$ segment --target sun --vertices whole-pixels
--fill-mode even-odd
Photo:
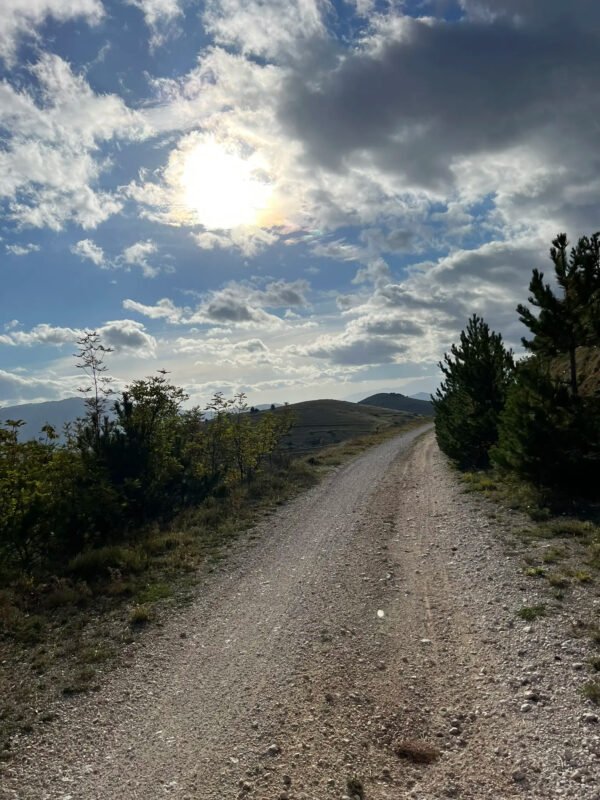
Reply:
[[[183,153],[178,170],[178,191],[180,203],[192,219],[208,229],[231,229],[242,226],[264,226],[269,224],[273,195],[273,187],[264,176],[264,170],[255,157],[244,158],[215,140],[203,140],[195,143]]]

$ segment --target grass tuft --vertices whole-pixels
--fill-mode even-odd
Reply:
[[[600,704],[600,682],[596,680],[592,680],[584,684],[581,688],[581,692],[584,697],[589,700],[596,705]]]
[[[517,616],[526,621],[534,621],[539,618],[545,616],[546,612],[545,605],[541,604],[542,605],[530,606],[525,606],[520,609],[516,612]]]
[[[136,605],[131,611],[129,617],[129,623],[131,627],[142,627],[149,623],[153,618],[153,614],[150,608],[144,605]]]

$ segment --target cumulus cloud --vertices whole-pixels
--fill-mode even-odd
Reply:
[[[205,28],[219,44],[237,47],[243,54],[272,57],[288,57],[308,42],[316,38],[324,38],[327,33],[322,14],[330,8],[328,0],[271,0],[268,4],[257,0],[208,0],[203,18]]]
[[[80,330],[67,327],[54,326],[42,323],[33,327],[30,331],[12,330],[5,335],[0,335],[0,344],[31,346],[43,344],[50,345],[61,346],[65,344],[74,344],[76,340],[82,333]]]
[[[317,358],[325,358],[338,365],[349,366],[355,366],[393,363],[396,356],[406,350],[406,345],[392,341],[386,338],[374,336],[370,338],[341,335],[335,336],[320,337],[313,345],[295,351],[300,354]]]
[[[33,252],[38,252],[40,249],[39,245],[31,243],[27,243],[25,244],[18,244],[6,245],[5,249],[7,253],[16,256],[24,256],[29,254]]]
[[[173,325],[182,322],[186,313],[189,313],[189,309],[183,309],[176,306],[173,301],[167,298],[162,298],[154,306],[146,305],[130,299],[125,299],[122,305],[125,310],[130,310],[152,319],[164,319]]]
[[[126,0],[127,3],[139,9],[144,16],[144,20],[151,31],[151,38],[150,42],[152,47],[157,47],[163,44],[168,37],[175,32],[172,24],[182,15],[181,0]]]
[[[5,78],[0,85],[0,201],[8,205],[8,216],[22,226],[45,227],[58,231],[70,220],[84,228],[93,228],[121,209],[122,203],[114,193],[96,188],[99,177],[109,164],[97,157],[99,147],[116,138],[130,140],[143,138],[150,131],[138,114],[129,109],[121,98],[110,94],[95,94],[83,76],[75,73],[67,62],[58,56],[44,52],[30,70],[37,86],[28,90],[18,88]]]
[[[158,246],[151,240],[140,241],[126,247],[115,257],[109,258],[100,245],[90,239],[85,239],[79,241],[69,249],[83,260],[88,260],[102,269],[123,269],[128,270],[132,267],[139,267],[144,277],[154,278],[161,272],[160,268],[150,263],[149,258],[158,252]]]
[[[121,319],[107,322],[96,329],[102,342],[119,352],[133,354],[143,358],[155,355],[157,347],[157,340],[147,332],[143,324],[129,319]],[[84,335],[85,330],[76,328],[57,326],[41,323],[26,331],[20,330],[13,326],[5,333],[0,335],[0,344],[29,347],[43,345],[60,347],[67,345],[75,346],[77,340]]]
[[[107,268],[108,264],[105,254],[102,248],[90,239],[85,239],[79,241],[70,248],[72,253],[83,259],[89,260],[97,266],[101,268]]]
[[[119,352],[133,354],[139,357],[148,358],[156,355],[157,345],[156,339],[147,332],[143,324],[129,319],[108,321],[98,329],[102,341]]]
[[[195,308],[177,306],[168,298],[160,299],[154,307],[127,298],[123,303],[123,307],[152,319],[163,319],[172,324],[182,324],[186,325],[201,324],[231,325],[246,328],[251,327],[271,329],[282,327],[284,323],[280,317],[264,310],[307,306],[306,293],[311,289],[307,281],[301,279],[290,282],[282,280],[267,282],[263,289],[251,284],[231,282],[219,289],[206,293]]]
[[[0,58],[11,63],[15,56],[20,39],[29,36],[35,35],[36,29],[49,17],[61,22],[76,18],[84,18],[88,24],[96,24],[102,19],[104,12],[101,0],[3,0],[0,18]]]
[[[161,272],[159,268],[150,264],[148,258],[153,255],[158,251],[157,245],[151,240],[136,242],[124,249],[120,257],[120,262],[128,266],[135,266],[140,267],[144,276],[151,278],[155,277]]]

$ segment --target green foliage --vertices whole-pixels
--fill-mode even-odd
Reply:
[[[589,494],[598,491],[600,475],[600,401],[596,398],[585,398],[575,394],[552,378],[546,366],[537,358],[530,358],[519,366],[516,381],[509,391],[505,409],[501,415],[498,446],[492,450],[492,459],[496,465],[513,472],[537,485],[563,489],[570,493]]]
[[[530,287],[529,304],[539,310],[536,316],[528,306],[518,305],[520,320],[532,331],[533,337],[522,342],[534,355],[520,365],[501,420],[499,442],[491,456],[496,464],[538,485],[580,496],[597,496],[600,491],[600,399],[597,395],[580,396],[577,362],[579,348],[600,346],[600,234],[581,238],[568,254],[567,235],[561,234],[554,239],[550,252],[557,291],[543,281],[544,274],[534,269]],[[569,382],[564,384],[554,376],[553,361],[557,356],[567,356],[569,361]]]
[[[490,332],[484,321],[475,316],[440,366],[445,379],[435,398],[437,438],[441,448],[462,467],[483,467],[490,461],[501,470],[534,486],[540,491],[557,491],[569,497],[596,497],[600,495],[600,397],[587,389],[581,393],[577,361],[584,352],[597,352],[600,345],[600,234],[584,237],[569,252],[566,234],[559,234],[553,241],[550,255],[554,268],[553,284],[545,283],[543,272],[534,269],[530,285],[529,305],[518,305],[519,319],[531,332],[533,337],[522,342],[532,355],[514,368],[511,354],[506,351],[499,336]],[[569,379],[565,383],[557,376],[556,360],[569,360]]]
[[[546,612],[545,606],[543,605],[529,606],[525,606],[521,608],[517,611],[517,616],[526,621],[530,622],[534,621],[540,617],[545,616]]]
[[[142,571],[144,559],[138,550],[125,544],[142,526],[153,521],[167,519],[215,494],[229,493],[236,484],[246,483],[267,465],[292,423],[289,413],[250,414],[243,393],[228,401],[217,393],[207,408],[213,418],[206,420],[199,409],[182,410],[187,394],[169,382],[165,372],[134,382],[114,401],[112,417],[105,413],[108,396],[111,392],[102,358],[110,350],[102,346],[96,334],[90,333],[79,341],[78,365],[90,378],[85,416],[61,445],[53,429],[47,426],[41,440],[20,442],[17,435],[21,422],[13,419],[0,429],[0,554],[5,564],[42,575],[51,572],[66,572],[87,580],[111,574],[111,570],[123,573]]]
[[[499,415],[504,405],[506,394],[512,380],[514,368],[512,353],[505,348],[500,335],[490,331],[488,325],[475,314],[469,321],[466,330],[461,332],[459,344],[453,346],[440,365],[444,379],[433,400],[436,412],[435,424],[437,440],[441,449],[462,467],[481,467],[488,463],[490,449],[496,442]]]
[[[600,232],[589,238],[583,236],[567,255],[568,241],[565,233],[558,235],[553,241],[550,256],[554,266],[555,279],[559,290],[557,295],[550,285],[544,283],[544,274],[534,268],[530,286],[529,303],[540,311],[537,316],[526,305],[519,305],[517,309],[521,320],[533,334],[533,339],[523,339],[523,344],[532,352],[546,358],[565,353],[569,355],[570,365],[570,390],[573,395],[578,395],[577,348],[586,345],[597,346],[600,340]]]

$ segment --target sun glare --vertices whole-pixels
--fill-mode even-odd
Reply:
[[[261,177],[257,164],[250,159],[246,159],[227,151],[219,142],[205,141],[196,144],[184,155],[179,178],[182,204],[197,221],[209,229],[230,229],[240,226],[268,226],[273,191],[271,185]]]

